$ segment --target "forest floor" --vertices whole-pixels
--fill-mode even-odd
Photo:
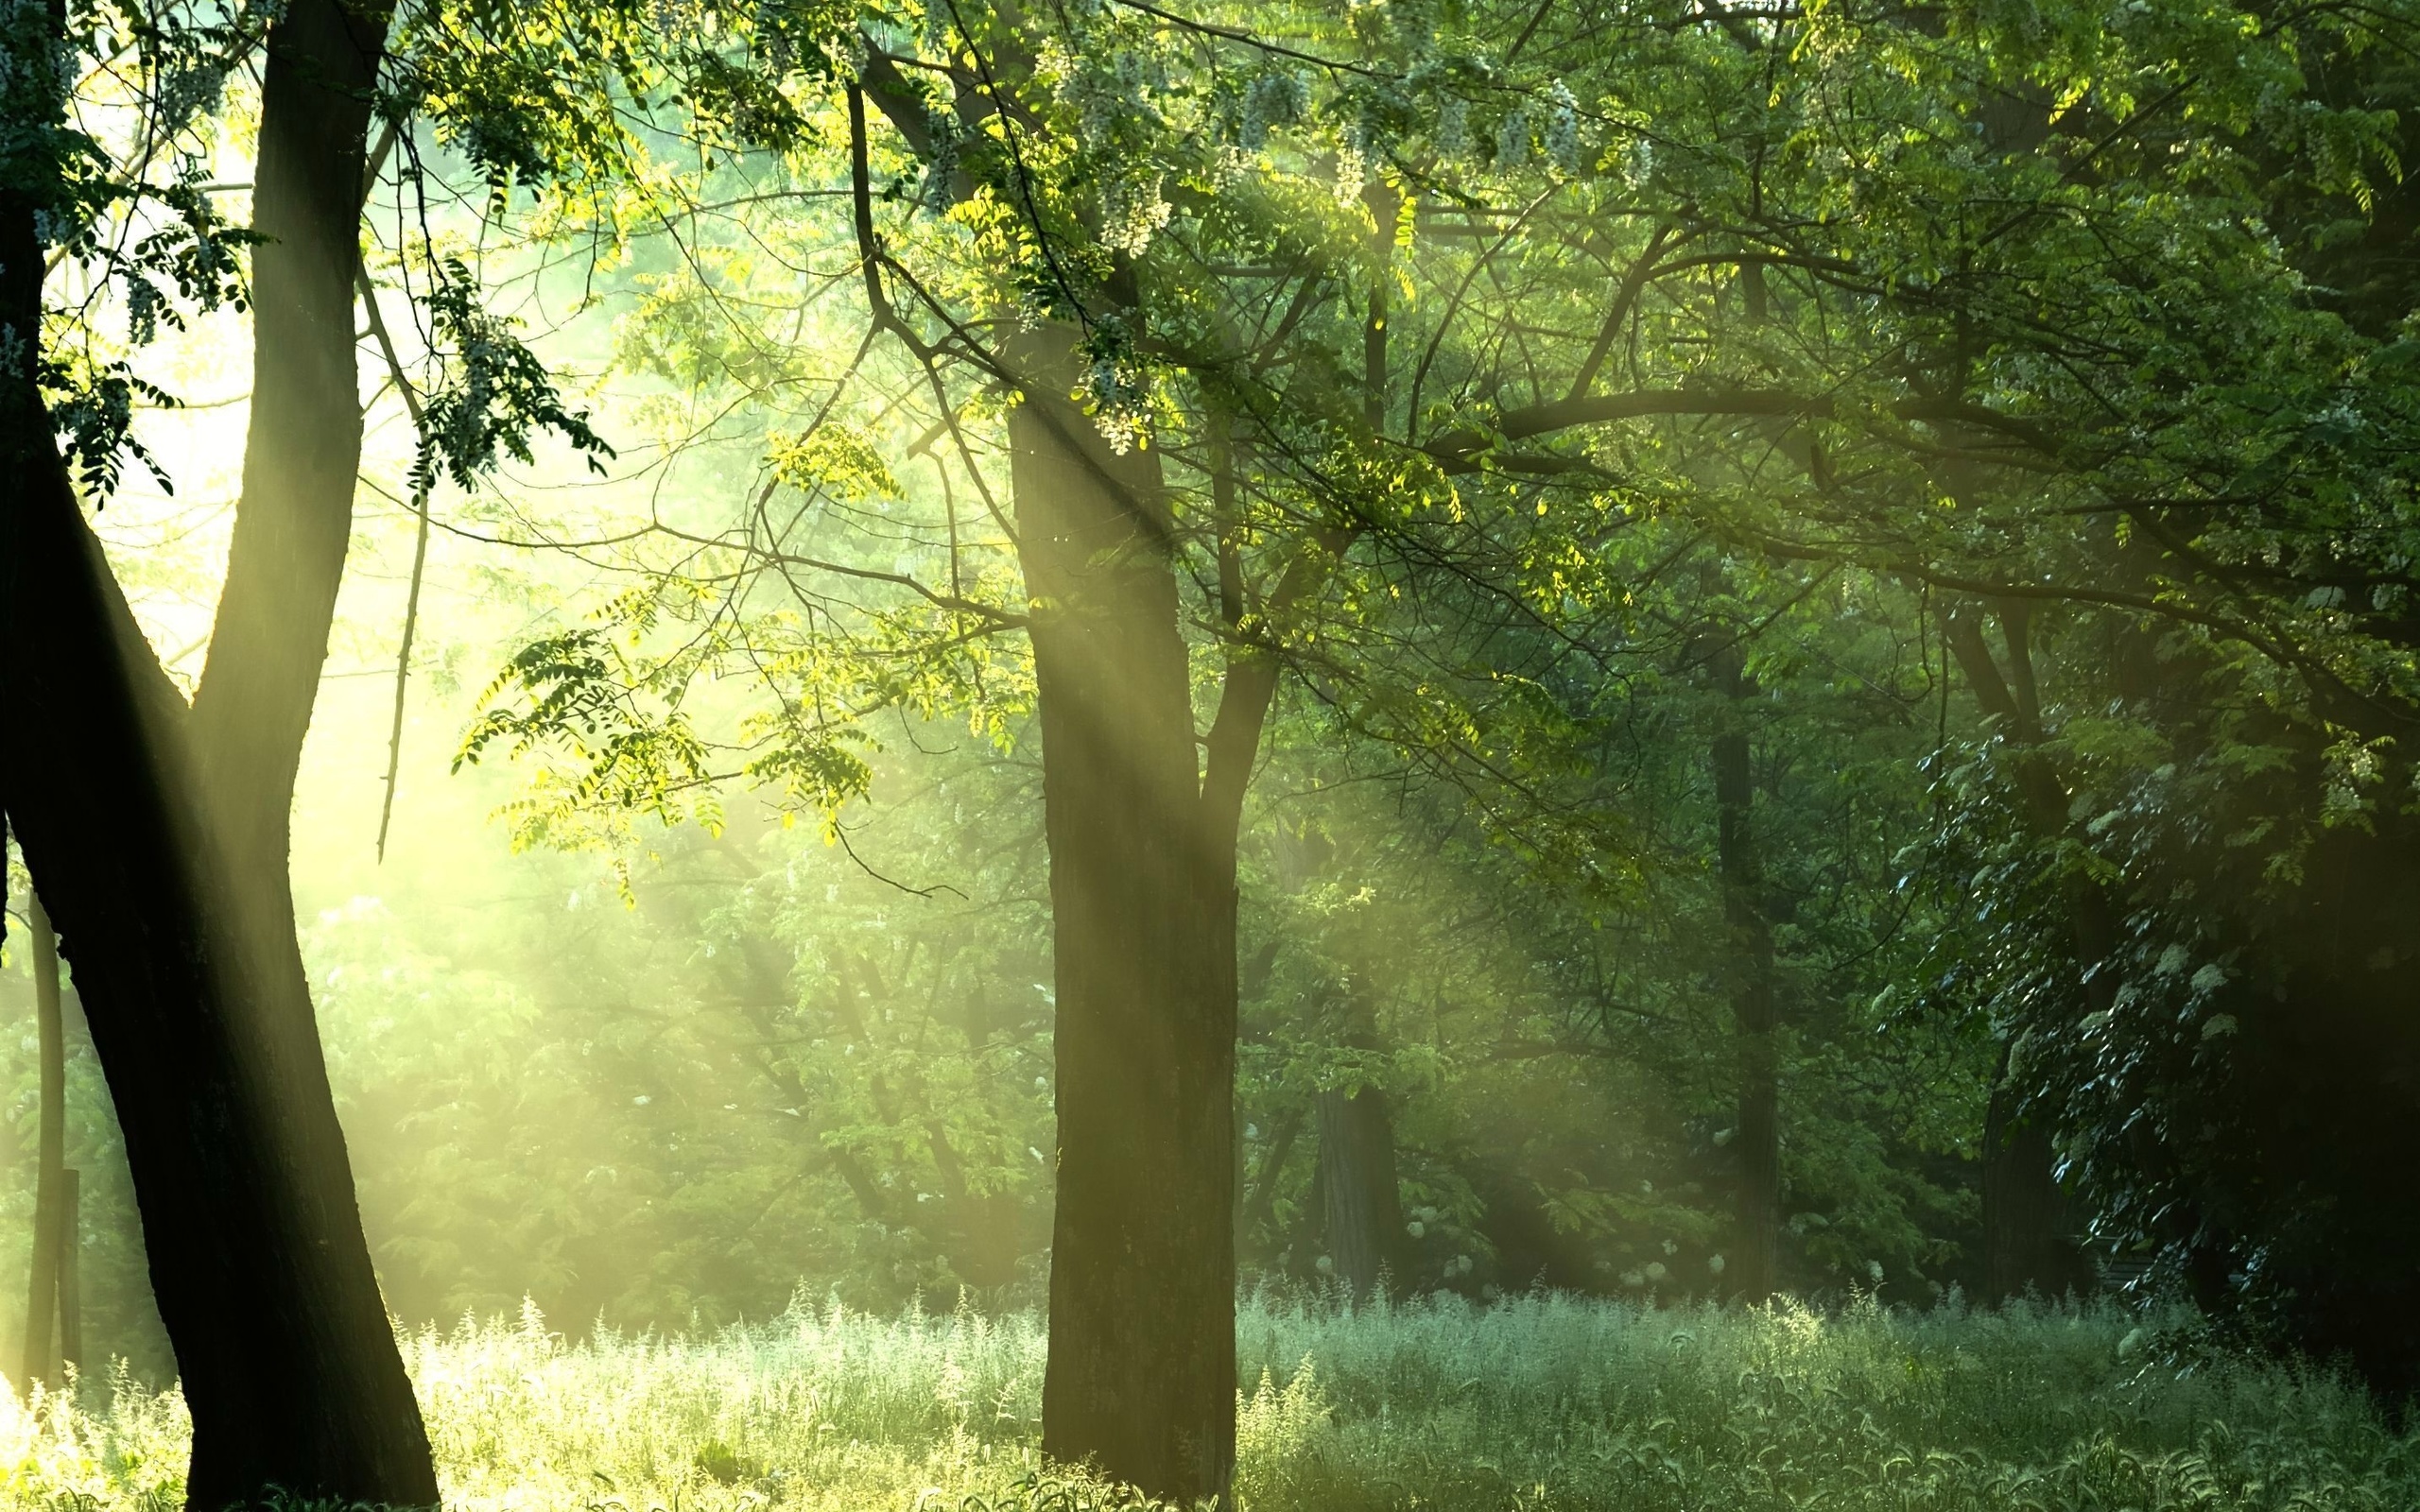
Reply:
[[[2229,1359],[2191,1346],[2189,1325],[2104,1307],[1971,1312],[1662,1309],[1539,1296],[1479,1308],[1450,1299],[1347,1313],[1256,1300],[1243,1309],[1239,1494],[1241,1512],[1382,1509],[1680,1512],[2257,1509],[2408,1509],[2420,1505],[2420,1435],[2393,1429],[2358,1390],[2325,1374]],[[872,1316],[827,1306],[702,1338],[610,1336],[570,1344],[536,1316],[407,1339],[451,1506],[619,1512],[751,1512],[754,1509],[1110,1512],[1132,1504],[1098,1487],[1037,1479],[1032,1469],[1045,1339],[1032,1314]],[[175,1506],[186,1429],[181,1402],[122,1380],[32,1412],[0,1397],[0,1504],[65,1512]]]

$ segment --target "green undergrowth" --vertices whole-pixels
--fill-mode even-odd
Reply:
[[[1351,1512],[1377,1508],[1716,1512],[1816,1509],[1929,1512],[2403,1509],[2420,1506],[2420,1441],[2390,1426],[2357,1389],[2331,1376],[2192,1349],[2189,1324],[2095,1307],[1964,1311],[1661,1309],[1538,1296],[1479,1308],[1450,1299],[1352,1312],[1259,1297],[1241,1314],[1238,1506],[1245,1512]],[[1030,1314],[873,1316],[828,1305],[706,1337],[607,1335],[568,1343],[535,1314],[406,1338],[451,1505],[577,1512],[751,1512],[756,1508],[1126,1512],[1142,1504],[1081,1479],[1042,1474],[1034,1460],[1045,1334]],[[156,1509],[175,1504],[186,1422],[181,1402],[118,1377],[29,1407],[0,1404],[0,1501],[12,1507]]]

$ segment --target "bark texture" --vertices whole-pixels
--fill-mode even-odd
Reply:
[[[1170,548],[1171,526],[1156,452],[1114,455],[1087,418],[1063,398],[1076,375],[1071,333],[1046,325],[1021,340],[1015,354],[1028,385],[1010,422],[1012,482],[1039,687],[1057,990],[1058,1182],[1050,1288],[1051,1328],[1044,1396],[1044,1452],[1184,1503],[1226,1495],[1234,1462],[1233,1107],[1236,995],[1232,824],[1222,869],[1208,837]]]
[[[1984,1294],[1986,1301],[2004,1301],[2031,1293],[2053,1297],[2091,1284],[2090,1271],[2066,1232],[2070,1222],[2068,1204],[2055,1177],[2055,1150],[2048,1131],[2036,1121],[2016,1115],[2017,1097],[2008,1083],[2006,1047],[1986,1109],[1982,1191],[1984,1228]]]
[[[206,665],[193,702],[194,748],[231,861],[251,900],[293,941],[287,859],[292,799],[347,554],[363,432],[354,312],[371,95],[384,45],[384,9],[348,8],[335,0],[294,0],[269,34],[254,191],[254,229],[265,240],[252,252],[253,380],[241,495]],[[302,982],[299,954],[292,951],[292,985]]]
[[[1333,1088],[1318,1093],[1319,1162],[1327,1250],[1333,1261],[1335,1277],[1357,1299],[1374,1296],[1382,1279],[1400,1260],[1403,1231],[1391,1110],[1384,1093],[1373,1087],[1351,1092]]]
[[[1754,779],[1749,734],[1739,719],[1740,706],[1754,692],[1736,644],[1716,653],[1715,677],[1728,704],[1723,726],[1712,743],[1711,757],[1718,808],[1718,858],[1727,938],[1726,966],[1739,1050],[1739,1081],[1735,1139],[1738,1166],[1737,1250],[1730,1267],[1736,1296],[1753,1304],[1768,1300],[1776,1283],[1781,1194],[1773,936],[1763,903],[1764,879],[1753,824]]]
[[[208,660],[192,706],[192,754],[226,868],[228,905],[248,960],[253,1042],[276,1087],[269,1116],[293,1191],[294,1239],[309,1256],[319,1308],[297,1341],[330,1356],[322,1369],[341,1379],[352,1412],[377,1422],[379,1500],[419,1504],[437,1500],[423,1423],[393,1337],[360,1223],[347,1144],[336,1110],[296,929],[289,871],[291,805],[349,546],[362,433],[354,308],[371,108],[391,6],[293,0],[268,36],[254,196],[253,378],[242,491]],[[224,1457],[198,1431],[191,1484],[195,1502],[249,1497],[262,1472],[259,1449],[230,1438]]]

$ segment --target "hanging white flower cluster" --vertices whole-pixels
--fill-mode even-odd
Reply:
[[[1148,443],[1150,418],[1150,375],[1134,357],[1134,335],[1123,316],[1111,311],[1095,317],[1088,324],[1085,345],[1091,359],[1080,397],[1096,426],[1115,455],[1123,455]]]
[[[945,110],[936,108],[927,112],[927,130],[933,146],[920,195],[921,207],[939,216],[947,210],[955,195],[955,180],[959,165],[960,131],[957,118]]]
[[[1549,162],[1564,174],[1578,173],[1581,166],[1581,149],[1577,101],[1569,90],[1560,79],[1548,91],[1552,111],[1545,135],[1545,147]]]
[[[1075,51],[1054,50],[1044,60],[1046,68],[1060,75],[1059,97],[1075,112],[1077,138],[1094,161],[1098,188],[1101,241],[1110,252],[1130,257],[1140,255],[1171,216],[1172,209],[1161,193],[1165,174],[1153,165],[1144,146],[1168,127],[1152,97],[1169,87],[1164,63],[1153,55],[1129,47],[1112,51],[1106,45]]]
[[[1061,97],[1078,112],[1078,135],[1088,150],[1115,150],[1123,138],[1154,130],[1166,125],[1150,96],[1167,83],[1157,63],[1132,49],[1120,49],[1108,58],[1108,67],[1100,67],[1094,53],[1060,54],[1052,60],[1062,70]]]
[[[1310,82],[1298,73],[1271,72],[1256,76],[1246,88],[1238,131],[1238,144],[1248,153],[1264,149],[1270,129],[1292,124],[1302,119],[1310,103]]]
[[[1369,178],[1371,163],[1383,155],[1388,133],[1381,118],[1382,101],[1365,97],[1339,154],[1334,195],[1339,205],[1349,207],[1358,202]]]
[[[1155,172],[1113,178],[1103,185],[1101,242],[1112,253],[1139,258],[1170,217],[1173,209],[1161,194],[1163,176]]]
[[[1496,167],[1501,170],[1516,169],[1526,165],[1530,159],[1530,136],[1529,120],[1525,111],[1517,107],[1508,112],[1500,124],[1496,136],[1495,159]]]
[[[1645,189],[1652,177],[1655,165],[1652,145],[1642,135],[1632,140],[1618,163],[1624,184],[1633,189]]]
[[[1469,151],[1469,102],[1460,95],[1448,94],[1442,97],[1438,109],[1435,143],[1438,152],[1448,160],[1463,157]]]
[[[1105,355],[1096,359],[1086,377],[1091,419],[1115,455],[1125,455],[1149,442],[1148,382],[1142,372]]]
[[[1350,207],[1360,198],[1367,181],[1368,161],[1362,147],[1348,143],[1340,148],[1337,161],[1337,169],[1333,191],[1336,201],[1340,206]]]
[[[216,113],[223,100],[225,84],[231,69],[231,60],[215,58],[164,71],[158,88],[160,127],[164,133],[181,131],[194,117]]]

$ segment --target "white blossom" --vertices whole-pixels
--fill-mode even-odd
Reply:
[[[1525,165],[1529,160],[1530,143],[1528,118],[1525,112],[1516,108],[1507,113],[1499,127],[1495,146],[1495,165],[1500,169],[1514,169]]]

